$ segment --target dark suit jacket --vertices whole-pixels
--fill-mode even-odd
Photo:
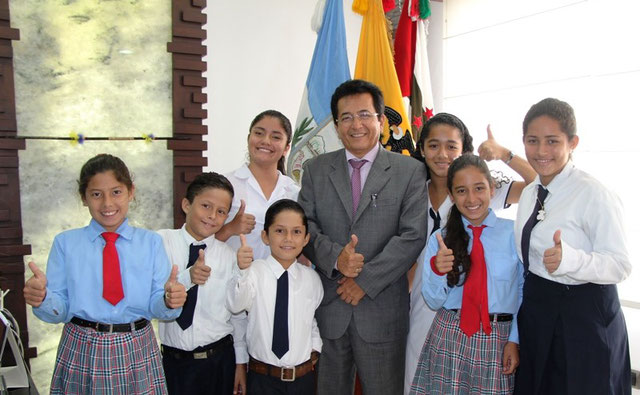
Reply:
[[[298,200],[303,207],[309,220],[310,241],[304,250],[305,255],[315,264],[325,289],[324,298],[316,313],[321,336],[330,339],[336,339],[344,334],[353,315],[359,335],[367,342],[383,342],[400,338],[408,333],[409,309],[408,286],[406,273],[418,256],[425,244],[427,213],[426,171],[424,165],[412,158],[380,149],[365,183],[356,215],[352,219],[352,199],[349,173],[344,149],[322,155],[307,162],[303,173],[302,186]],[[363,254],[365,262],[363,269],[355,281],[367,293],[356,307],[346,303],[340,299],[336,292],[341,274],[334,268],[339,254],[350,239],[351,234],[356,234],[359,239],[355,252]]]

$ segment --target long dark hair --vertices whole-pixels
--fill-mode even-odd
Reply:
[[[444,228],[445,235],[443,240],[446,246],[453,250],[454,258],[454,264],[452,269],[447,275],[447,283],[449,287],[462,286],[469,275],[471,266],[470,257],[468,251],[468,246],[470,238],[464,227],[462,216],[455,203],[450,210],[448,219]],[[453,193],[453,179],[456,173],[461,170],[471,166],[475,167],[484,174],[489,184],[492,186],[494,181],[484,160],[473,154],[464,154],[454,160],[448,169],[447,180],[447,186],[450,193]]]
[[[424,157],[421,152],[424,148],[424,143],[428,138],[433,126],[441,124],[445,124],[457,128],[460,132],[460,137],[462,144],[462,153],[473,153],[474,149],[473,143],[473,139],[464,123],[459,118],[452,114],[442,112],[435,115],[426,122],[422,129],[418,140],[416,149],[412,156],[423,163],[427,170],[427,179],[430,179],[430,171],[427,165]]]
[[[254,125],[266,117],[272,117],[277,119],[280,121],[281,125],[285,132],[286,138],[286,146],[290,145],[292,138],[292,128],[290,120],[286,116],[280,112],[276,110],[265,110],[256,116],[250,124],[249,135]],[[285,156],[282,156],[278,161],[277,168],[282,174],[286,174],[285,171]]]

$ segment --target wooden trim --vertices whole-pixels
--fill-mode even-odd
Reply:
[[[23,244],[23,238],[20,200],[19,161],[18,151],[26,148],[25,140],[9,139],[0,139],[0,195],[2,199],[0,206],[0,287],[4,290],[11,290],[4,299],[5,306],[14,316],[20,327],[20,337],[25,349],[25,357],[28,366],[29,360],[37,355],[37,349],[29,347],[29,338],[26,311],[26,305],[22,290],[24,286],[25,274],[24,255],[31,255],[31,246]],[[11,26],[9,0],[0,0],[0,136],[17,136],[17,131],[12,40],[20,40],[20,30]]]
[[[207,48],[202,44],[207,35],[204,26],[207,19],[202,10],[206,5],[206,0],[172,0],[172,41],[167,44],[167,51],[172,54],[173,136],[185,138],[184,140],[167,141],[167,148],[173,151],[173,185],[174,227],[181,227],[185,218],[181,206],[182,199],[186,194],[186,188],[196,175],[202,173],[203,167],[208,165],[207,158],[202,155],[207,148],[207,143],[202,136],[208,133],[207,126],[202,123],[207,116],[207,111],[201,108],[207,102],[207,96],[203,92],[207,80],[201,74],[208,68],[202,58],[207,52]]]
[[[5,150],[24,150],[26,147],[26,141],[23,139],[0,139],[0,149]]]
[[[194,92],[192,95],[192,102],[195,103],[207,103],[207,95],[203,93]]]
[[[180,123],[182,122],[174,123],[174,134],[190,134],[205,135],[208,133],[207,126],[205,125],[193,123]]]
[[[203,14],[201,10],[197,9],[194,9],[190,10],[184,10],[181,14],[181,20],[185,22],[189,22],[196,23],[201,25],[205,24],[207,19],[205,14]]]
[[[19,40],[20,38],[19,30],[13,28],[0,26],[0,39],[15,40]]]
[[[183,111],[183,117],[193,119],[193,118],[198,119],[206,119],[207,117],[207,111],[202,109],[192,108],[184,108]]]
[[[206,38],[206,32],[200,28],[184,27],[174,27],[172,31],[174,37],[180,37],[191,38],[202,39]]]
[[[202,77],[190,76],[183,76],[182,80],[182,84],[186,86],[201,87],[206,87],[206,78]]]
[[[206,55],[206,47],[202,45],[194,43],[172,42],[173,43],[168,43],[167,47],[167,51],[173,53],[185,54],[192,55],[198,55],[202,56]]]

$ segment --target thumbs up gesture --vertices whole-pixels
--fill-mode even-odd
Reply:
[[[237,259],[238,267],[243,270],[249,267],[253,260],[253,251],[251,247],[247,243],[245,234],[240,234],[241,245],[237,252]]]
[[[454,262],[454,257],[453,250],[449,249],[445,244],[440,233],[437,233],[436,236],[439,246],[439,250],[438,250],[434,264],[436,268],[440,273],[444,274],[449,272],[452,270]]]
[[[46,288],[47,282],[45,274],[38,268],[34,262],[29,262],[28,266],[33,274],[31,278],[25,283],[25,287],[23,288],[23,292],[26,303],[36,308],[40,306],[46,296]]]
[[[245,213],[246,205],[245,201],[241,199],[240,207],[233,220],[228,224],[231,226],[232,232],[235,235],[248,234],[255,228],[256,220],[254,215]]]
[[[561,231],[557,230],[554,234],[553,238],[554,246],[546,250],[545,251],[543,257],[543,263],[549,273],[554,273],[560,265],[562,258],[562,254]]]
[[[164,287],[165,291],[165,302],[166,306],[172,309],[178,308],[183,306],[186,300],[187,295],[185,287],[177,280],[178,269],[177,265],[174,264],[169,278]]]
[[[209,277],[211,273],[211,268],[205,264],[204,254],[204,250],[200,248],[198,258],[194,264],[189,270],[190,274],[191,282],[198,285],[204,285]]]
[[[356,252],[355,250],[358,243],[358,239],[356,235],[352,233],[350,242],[346,245],[338,256],[337,265],[338,270],[345,276],[353,278],[358,276],[361,271],[364,264],[364,256]]]
[[[480,158],[486,161],[499,160],[508,160],[510,152],[507,148],[501,146],[495,139],[492,133],[490,125],[487,125],[487,138],[478,148],[478,154]]]

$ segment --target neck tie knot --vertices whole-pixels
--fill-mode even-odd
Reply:
[[[547,196],[549,192],[550,191],[543,186],[542,185],[538,185],[538,189],[537,194],[538,199],[540,199],[541,203],[543,203]]]
[[[114,232],[104,232],[101,234],[104,240],[108,243],[115,243],[119,236],[119,234]]]
[[[471,229],[473,234],[474,240],[479,238],[481,235],[483,231],[483,230],[486,226],[487,225],[476,226],[470,225],[466,226]]]
[[[349,158],[349,163],[353,169],[360,169],[367,161],[368,160],[350,159]]]

